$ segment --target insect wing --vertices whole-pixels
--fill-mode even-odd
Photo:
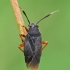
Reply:
[[[40,62],[40,58],[42,53],[42,43],[41,36],[37,37],[37,39],[35,43],[35,55],[37,59],[38,62]]]
[[[31,47],[30,40],[30,36],[28,34],[25,39],[24,46],[24,51],[25,61],[26,63],[30,63],[30,62],[32,59],[33,52]]]

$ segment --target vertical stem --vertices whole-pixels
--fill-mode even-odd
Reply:
[[[17,0],[10,0],[11,1],[12,7],[13,8],[14,14],[16,18],[17,24],[18,25],[20,32],[20,34],[25,34],[26,36],[27,33],[24,27],[23,27],[24,26],[24,22],[22,18],[22,16],[20,12],[20,8],[18,7],[19,5],[18,5],[18,1]],[[18,6],[17,6],[18,5]]]

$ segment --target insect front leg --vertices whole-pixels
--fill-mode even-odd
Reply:
[[[47,46],[48,42],[46,41],[42,41],[42,44],[46,44],[42,47],[42,50]]]
[[[25,26],[23,26],[27,32],[28,32],[28,28]]]
[[[19,35],[21,39],[23,43],[26,36],[23,34],[19,34]],[[28,28],[25,26],[21,26],[24,27],[27,32],[28,32]]]

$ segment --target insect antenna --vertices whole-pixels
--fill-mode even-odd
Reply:
[[[60,11],[58,10],[53,12],[52,12],[41,19],[35,24],[37,24],[42,20],[48,17],[56,12]]]
[[[30,24],[30,22],[24,10],[22,10],[22,11],[26,17],[29,24]]]
[[[21,10],[26,17],[29,24],[30,24],[30,22],[24,10],[19,6],[15,3]]]

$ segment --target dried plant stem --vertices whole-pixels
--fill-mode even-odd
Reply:
[[[17,24],[18,25],[20,32],[20,34],[25,34],[26,36],[27,33],[24,27],[23,27],[24,26],[24,22],[22,18],[22,16],[20,12],[20,8],[18,7],[19,5],[18,5],[18,1],[17,0],[10,0],[11,1],[12,7],[13,8],[14,14],[16,18]],[[17,6],[18,5],[18,6]]]

